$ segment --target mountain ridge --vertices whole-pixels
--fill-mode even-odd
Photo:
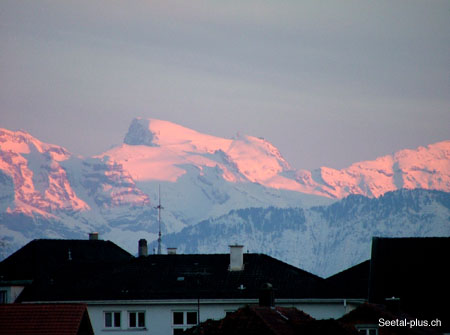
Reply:
[[[322,277],[327,277],[369,259],[370,255],[372,237],[434,237],[450,235],[450,193],[440,191],[419,189],[411,190],[404,189],[386,193],[378,198],[370,198],[360,195],[351,195],[330,205],[307,208],[288,208],[282,209],[274,207],[237,209],[222,216],[205,220],[193,226],[186,227],[182,231],[164,236],[164,243],[169,246],[176,246],[179,253],[208,253],[227,252],[229,243],[243,244],[250,252],[258,252],[267,254]]]
[[[368,161],[358,162],[339,170],[327,167],[323,167],[310,171],[300,169],[296,170],[283,158],[278,149],[266,140],[250,136],[239,136],[233,139],[226,139],[204,134],[167,121],[137,118],[133,120],[125,137],[125,144],[105,152],[101,156],[108,156],[124,165],[136,181],[150,179],[166,180],[174,182],[186,172],[179,165],[190,164],[199,168],[217,166],[223,170],[222,178],[230,182],[255,182],[270,188],[281,189],[339,199],[351,194],[360,194],[372,197],[377,197],[389,191],[404,188],[420,188],[450,191],[450,140],[439,142],[415,149],[406,149]],[[159,171],[152,176],[141,173],[144,171]],[[139,157],[132,162],[128,161],[132,156]]]
[[[167,121],[137,118],[133,120],[122,144],[94,157],[78,156],[59,146],[42,142],[25,132],[0,129],[0,258],[32,239],[37,237],[80,238],[93,231],[99,232],[103,238],[112,240],[128,250],[136,249],[136,241],[144,237],[151,242],[156,240],[158,231],[158,217],[154,204],[158,203],[158,189],[160,185],[164,209],[162,222],[163,236],[178,233],[203,221],[227,215],[233,210],[274,207],[287,211],[291,208],[301,208],[311,213],[312,207],[326,207],[353,194],[376,199],[390,192],[405,189],[427,188],[450,192],[450,141],[444,141],[415,149],[404,150],[371,161],[359,162],[340,170],[323,167],[312,171],[293,169],[275,146],[261,138],[243,135],[228,139],[201,133]],[[317,224],[329,229],[324,216]]]

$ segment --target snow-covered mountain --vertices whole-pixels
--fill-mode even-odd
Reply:
[[[359,195],[352,195],[331,205],[307,208],[251,208],[235,210],[223,216],[206,220],[194,226],[185,228],[180,232],[165,236],[164,241],[168,247],[177,247],[180,253],[208,253],[227,252],[229,244],[241,244],[251,252],[258,252],[267,254],[318,275],[326,277],[350,267],[370,258],[372,237],[450,236],[450,193],[417,189],[389,192],[378,198],[369,198]]]
[[[353,194],[359,194],[371,197],[377,197],[389,191],[405,188],[435,189],[450,192],[450,140],[414,150],[406,150],[371,161],[356,163],[346,169],[339,170],[323,167],[314,171],[294,170],[275,147],[264,139],[247,136],[238,136],[232,139],[226,139],[200,133],[170,122],[159,120],[137,118],[131,124],[123,144],[100,155],[121,164],[131,175],[140,189],[150,196],[152,201],[156,203],[158,184],[162,185],[162,195],[167,215],[165,222],[168,231],[176,231],[184,226],[172,218],[172,214],[177,218],[182,218],[183,223],[189,225],[208,218],[222,215],[233,209],[252,207],[308,207],[312,205],[329,204],[333,200]]]
[[[0,129],[0,259],[31,239],[40,237],[67,238],[84,238],[88,232],[98,231],[103,238],[113,240],[129,250],[135,251],[137,239],[144,238],[154,241],[157,231],[157,213],[154,207],[158,200],[158,186],[161,185],[164,209],[163,218],[163,234],[178,231],[186,226],[216,215],[222,215],[235,208],[276,206],[285,207],[331,202],[326,198],[268,187],[247,179],[238,172],[234,161],[227,161],[227,157],[220,151],[220,142],[233,141],[218,139],[214,144],[214,137],[201,134],[164,121],[153,121],[159,129],[152,142],[145,142],[148,131],[139,137],[139,124],[150,121],[134,120],[124,140],[129,143],[145,143],[146,145],[123,145],[99,156],[87,158],[74,155],[60,146],[44,143],[23,131],[14,132],[4,129]],[[255,158],[268,156],[268,164],[286,164],[274,147],[263,141],[255,139],[255,145],[244,143],[248,140],[243,139],[235,146],[235,158],[253,150]],[[165,129],[176,130],[173,138],[164,138]],[[240,146],[245,148],[244,153],[238,151]],[[241,167],[247,157],[242,157]],[[274,158],[270,156],[269,151],[273,151]]]
[[[443,141],[413,150],[409,149],[402,150],[390,155],[383,156],[371,161],[365,161],[356,163],[347,168],[340,170],[325,167],[312,171],[300,170],[296,172],[296,181],[303,185],[308,189],[320,189],[321,194],[325,194],[337,198],[342,198],[351,194],[359,194],[371,197],[379,197],[387,192],[402,189],[413,189],[417,188],[438,190],[450,192],[450,141]]]
[[[411,189],[418,188],[450,191],[450,140],[411,150],[407,149],[369,161],[356,163],[347,168],[340,170],[324,167],[311,171],[293,169],[272,144],[263,139],[250,136],[239,136],[233,139],[226,139],[200,133],[170,122],[151,119],[134,119],[122,145],[103,154],[121,163],[137,182],[154,181],[178,182],[193,169],[197,169],[200,176],[213,167],[218,178],[232,184],[255,183],[273,189],[294,191],[298,193],[318,195],[333,198],[342,198],[351,194],[359,194],[371,197],[377,197],[387,192],[404,188]]]
[[[145,224],[150,227],[147,217],[139,219],[143,214],[154,215],[148,196],[139,189],[129,174],[118,164],[105,158],[83,158],[72,155],[65,148],[44,143],[22,131],[14,132],[0,128],[0,244],[0,256],[4,256],[19,245],[38,237],[72,237],[85,238],[86,234],[93,231],[107,232],[122,231],[117,225],[128,226],[132,221],[133,227]],[[147,238],[153,238],[155,234],[149,234],[146,227],[141,229],[146,232]]]
[[[301,208],[308,212],[313,205],[325,208],[337,200],[351,194],[378,197],[389,191],[419,188],[450,192],[450,140],[412,150],[406,150],[368,162],[355,163],[347,169],[337,170],[323,167],[314,171],[294,170],[276,148],[266,140],[250,136],[239,136],[229,139],[203,134],[167,121],[139,118],[132,121],[123,144],[94,157],[86,158],[72,154],[60,146],[44,143],[25,132],[0,129],[0,259],[31,239],[44,237],[63,238],[85,238],[88,232],[98,231],[103,238],[110,239],[132,252],[136,252],[138,239],[155,240],[158,226],[155,206],[158,202],[158,189],[160,185],[163,210],[163,236],[181,231],[202,221],[225,216],[232,211],[250,208],[275,208],[282,209]],[[222,239],[230,242],[225,234]]]
[[[60,212],[66,213],[87,211],[96,208],[105,208],[116,207],[130,203],[144,205],[149,202],[148,196],[138,189],[129,174],[118,164],[112,161],[97,158],[85,159],[72,155],[62,147],[44,143],[24,132],[12,132],[1,128],[0,133],[0,168],[2,188],[2,198],[1,205],[7,213],[39,214],[45,217],[52,217]]]
[[[123,144],[104,153],[98,157],[118,162],[132,176],[139,188],[149,195],[154,204],[158,202],[158,185],[161,185],[162,200],[165,208],[165,224],[168,231],[176,231],[207,218],[224,214],[235,208],[278,206],[276,207],[309,206],[321,203],[331,203],[330,199],[312,194],[305,194],[294,189],[298,186],[295,180],[287,178],[282,174],[292,170],[289,165],[274,146],[265,140],[249,136],[242,136],[232,139],[226,139],[200,133],[173,123],[159,120],[134,119],[130,127]]]

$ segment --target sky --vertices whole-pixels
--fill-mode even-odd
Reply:
[[[368,160],[406,148],[412,148],[450,139],[450,1],[419,0],[339,1],[292,0],[280,1],[89,0],[0,0],[0,127],[27,131],[42,141],[62,145],[74,154],[95,155],[121,143],[133,118],[140,117],[167,120],[206,133],[231,139],[237,133],[263,137],[275,145],[294,168],[312,169],[324,166],[343,168],[357,161]]]

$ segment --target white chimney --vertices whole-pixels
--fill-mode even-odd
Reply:
[[[241,245],[230,245],[230,260],[229,271],[242,271],[244,267],[243,258],[243,246]]]
[[[175,247],[170,247],[166,249],[168,250],[167,251],[168,255],[176,255],[177,251],[177,248]]]
[[[98,240],[99,235],[98,232],[93,232],[89,233],[89,240]]]
[[[142,257],[148,256],[148,252],[147,241],[144,239],[140,239],[138,243],[138,255],[139,257],[144,256]]]

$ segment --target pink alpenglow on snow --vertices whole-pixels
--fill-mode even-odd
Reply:
[[[450,191],[450,141],[445,141],[413,150],[405,150],[370,161],[356,163],[347,168],[339,170],[323,167],[313,171],[301,170],[293,170],[275,147],[266,140],[250,136],[238,136],[232,139],[227,139],[201,133],[167,121],[138,118],[132,122],[122,145],[106,152],[100,156],[109,158],[120,163],[136,181],[163,181],[174,182],[187,173],[188,167],[195,167],[201,173],[207,167],[215,167],[222,171],[221,177],[231,183],[246,182],[257,183],[270,188],[281,189],[336,198],[341,198],[351,194],[359,194],[371,197],[377,197],[387,192],[403,188],[420,188]]]
[[[319,188],[333,197],[341,198],[351,194],[359,194],[377,198],[387,192],[404,188],[409,189],[421,188],[438,190],[450,192],[450,141],[444,141],[413,150],[405,149],[391,155],[380,157],[372,161],[367,161],[356,163],[347,168],[340,170],[324,167],[317,170],[312,173],[308,171],[302,171],[298,173],[298,180],[312,188]]]
[[[86,158],[75,156],[60,146],[44,143],[25,132],[0,129],[0,172],[4,175],[0,195],[3,199],[0,210],[9,213],[37,213],[50,218],[59,211],[75,212],[109,208],[126,208],[120,206],[150,206],[149,196],[141,186],[148,181],[176,183],[186,175],[195,184],[201,180],[214,186],[214,190],[220,190],[220,183],[229,183],[236,186],[252,183],[261,185],[270,189],[285,190],[334,198],[342,198],[351,194],[359,194],[376,198],[387,192],[405,188],[411,189],[418,188],[441,190],[450,193],[450,141],[445,141],[412,150],[407,149],[369,161],[360,162],[340,170],[324,167],[312,171],[292,169],[276,147],[264,139],[248,136],[239,136],[227,139],[201,133],[167,121],[138,118],[132,122],[123,144],[96,157]]]
[[[56,217],[57,211],[76,212],[89,210],[97,206],[101,207],[105,204],[116,206],[132,201],[138,203],[145,204],[149,202],[148,197],[135,187],[134,182],[127,172],[114,162],[102,161],[98,159],[90,159],[84,160],[69,153],[65,148],[55,145],[44,143],[25,132],[19,131],[15,132],[0,128],[0,172],[5,175],[0,192],[0,196],[4,195],[1,205],[1,209],[8,213],[22,213],[30,215],[35,213],[48,218]],[[94,177],[100,176],[103,183],[100,185],[89,182]]]
[[[70,158],[70,153],[62,147],[41,142],[25,132],[14,132],[0,128],[0,169],[12,179],[14,188],[15,198],[8,206],[7,212],[21,212],[25,213],[38,212],[45,216],[55,210],[61,209],[77,211],[90,209],[88,205],[76,195],[67,178],[66,171],[60,163]]]
[[[249,136],[244,136],[233,139],[226,139],[204,134],[167,121],[148,119],[134,119],[122,145],[106,152],[100,156],[108,156],[122,164],[131,174],[136,181],[156,180],[173,182],[186,173],[184,165],[191,165],[202,171],[204,167],[219,167],[223,172],[221,177],[230,182],[254,182],[276,186],[276,183],[280,183],[278,173],[290,170],[289,165],[274,146],[264,140]]]

